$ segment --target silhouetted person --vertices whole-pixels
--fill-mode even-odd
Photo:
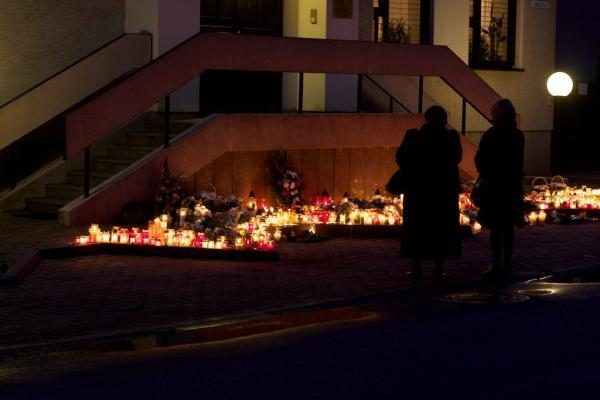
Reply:
[[[481,201],[478,219],[482,225],[490,230],[490,235],[492,255],[492,265],[490,269],[484,272],[484,276],[489,279],[496,280],[509,278],[511,271],[511,262],[514,239],[514,224],[520,227],[524,225],[523,194],[522,178],[523,180],[524,134],[516,127],[516,111],[509,99],[501,99],[494,104],[491,109],[493,126],[483,134],[475,158],[475,162],[482,182],[481,191]]]
[[[422,260],[433,259],[435,266],[435,276],[438,280],[444,276],[443,264],[445,259],[459,257],[461,250],[459,226],[458,196],[460,186],[459,182],[458,165],[462,157],[462,149],[457,131],[446,129],[447,115],[443,107],[433,106],[425,112],[426,123],[418,130],[412,129],[408,131],[396,154],[396,162],[405,175],[408,187],[404,194],[403,205],[403,232],[401,246],[401,256],[414,259],[413,269],[408,275],[413,278],[422,278],[421,266]]]

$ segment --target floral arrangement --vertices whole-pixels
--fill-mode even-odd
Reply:
[[[278,200],[282,205],[293,206],[299,205],[303,203],[303,191],[304,185],[300,174],[299,174],[288,160],[285,151],[280,151],[274,159],[272,171],[273,175],[273,179],[272,179]]]
[[[242,213],[240,208],[242,200],[232,195],[224,197],[218,195],[213,191],[201,191],[194,195],[188,196],[183,199],[179,210],[180,226],[191,226],[198,231],[204,232],[209,237],[214,236],[213,231],[217,230],[219,234],[224,234],[223,231],[230,231],[238,224]]]
[[[242,200],[234,195],[226,196],[226,197],[217,195],[216,191],[200,191],[194,195],[188,196],[182,200],[181,206],[186,208],[193,209],[198,205],[201,205],[211,212],[221,212],[228,211],[232,208],[238,208],[242,204]]]
[[[172,175],[169,169],[167,160],[166,158],[163,164],[161,177],[159,183],[155,199],[155,206],[156,214],[164,214],[173,215],[184,197],[184,194],[182,186],[182,178],[181,180],[182,173]]]

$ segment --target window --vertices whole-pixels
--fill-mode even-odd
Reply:
[[[428,29],[429,12],[428,10],[429,0],[373,0],[374,12],[374,41],[396,42],[416,44],[429,42]]]
[[[208,32],[234,32],[246,34],[255,34],[264,35],[281,36],[283,23],[282,0],[201,0],[201,12],[200,19],[201,31]]]
[[[476,68],[504,69],[513,67],[515,59],[516,0],[470,0],[469,47],[469,66]]]

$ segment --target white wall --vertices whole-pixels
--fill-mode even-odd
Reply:
[[[327,32],[326,28],[327,20],[327,0],[284,0],[284,24],[283,28],[284,36],[289,37],[315,38],[320,39],[326,38]],[[325,111],[325,74],[304,73],[303,109],[306,111]],[[297,109],[298,89],[299,78],[297,73],[284,73],[282,81],[282,106],[283,110],[290,110]],[[310,9],[317,9],[317,23],[313,25],[310,21]]]
[[[158,23],[158,0],[125,0],[125,16],[124,27],[126,33],[150,32],[153,36],[153,58],[156,58],[159,53],[158,42],[157,37],[159,32]]]
[[[433,13],[433,44],[438,45],[446,45],[460,57],[463,61],[468,62],[469,23],[469,0],[434,0]]]
[[[512,100],[520,116],[520,128],[524,131],[526,144],[525,165],[526,173],[532,175],[548,174],[550,165],[550,140],[553,122],[553,101],[546,88],[546,79],[555,70],[556,14],[556,0],[548,0],[551,8],[547,9],[532,7],[532,2],[527,0],[517,0],[517,7],[517,38],[516,48],[518,65],[523,70],[507,71],[496,71],[478,70],[477,73],[502,96]],[[467,114],[468,130],[475,130],[482,129],[481,120],[475,111],[469,109]]]
[[[297,110],[298,108],[298,74],[294,73],[282,73],[282,110],[286,111]],[[298,37],[298,0],[287,0],[283,2],[283,37]]]
[[[0,0],[0,103],[8,101],[100,47],[123,33],[124,6],[122,0],[62,0],[58,1],[22,0]]]
[[[530,0],[517,0],[517,18],[516,57],[515,64],[522,70],[476,70],[474,71],[502,96],[512,100],[520,116],[520,128],[525,132],[526,144],[525,169],[527,174],[548,174],[550,165],[550,135],[552,127],[552,100],[546,91],[545,81],[554,68],[556,17],[556,0],[550,0],[550,9],[534,8]],[[468,0],[434,0],[434,44],[449,46],[463,61],[468,62]],[[462,117],[462,102],[460,97],[440,79],[436,77],[425,77],[424,82],[424,109],[434,104],[439,104],[448,110],[450,124],[460,130]],[[379,77],[378,81],[390,92],[413,110],[416,109],[416,83],[408,84],[411,79],[404,77]],[[478,143],[483,131],[491,125],[471,107],[467,105],[467,135],[474,143]]]
[[[326,74],[326,107],[327,111],[356,111],[357,93],[357,79],[356,75]],[[360,18],[359,11],[359,0],[353,0],[353,9],[352,18],[333,18],[333,0],[327,0],[327,6],[329,11],[327,17],[327,39],[354,40],[359,40],[359,22]]]
[[[198,32],[200,28],[200,2],[188,0],[125,0],[125,32],[136,32],[145,31],[153,34],[153,51],[155,59],[161,55]],[[199,100],[199,80],[195,79],[170,95],[171,111],[182,112],[198,112]]]
[[[159,54],[163,54],[200,31],[200,2],[188,0],[159,0],[159,37],[158,42]],[[186,112],[197,112],[199,108],[199,79],[195,79],[170,95],[170,99],[172,111]]]

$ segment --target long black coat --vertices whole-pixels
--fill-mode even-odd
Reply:
[[[512,124],[506,124],[492,127],[483,134],[475,158],[476,165],[483,183],[481,188],[481,201],[478,219],[483,226],[492,229],[508,225],[522,226],[524,222],[523,199],[523,188],[522,181],[524,174],[523,170],[524,148],[524,134]]]
[[[405,257],[424,259],[453,258],[460,256],[461,248],[460,243],[458,197],[460,187],[458,165],[462,157],[462,150],[459,137],[456,131],[425,124],[420,130],[409,130],[396,154],[396,161],[410,183],[410,189],[404,194],[403,229],[401,255]]]

